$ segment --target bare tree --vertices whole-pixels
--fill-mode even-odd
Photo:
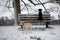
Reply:
[[[28,0],[31,4],[33,4],[35,7],[36,5],[42,5],[44,7],[45,10],[47,10],[46,7],[44,6],[46,3],[57,3],[60,4],[60,0],[49,0],[49,1],[42,3],[41,0]],[[24,0],[20,0],[21,2],[23,2],[24,6],[23,8],[21,7],[22,8],[21,10],[25,9],[26,8],[28,13],[29,13],[29,7],[31,10],[36,11],[31,8],[31,6],[28,4],[27,3],[26,4]],[[12,13],[11,11],[10,8],[13,8],[10,4],[11,4],[11,1],[13,1],[13,0],[6,0],[5,7],[7,7],[11,13]],[[2,0],[2,3],[4,0]],[[22,3],[21,6],[23,6]],[[34,2],[34,1],[36,1]],[[35,2],[37,2],[35,3]],[[13,3],[12,4],[13,4]]]

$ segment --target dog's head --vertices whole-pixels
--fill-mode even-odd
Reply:
[[[23,25],[25,21],[21,21],[20,20],[19,25]]]

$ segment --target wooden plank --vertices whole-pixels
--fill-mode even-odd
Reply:
[[[22,20],[30,21],[32,20],[36,21],[34,20],[38,21],[37,18],[38,20],[38,15],[19,15],[20,22]],[[50,21],[51,20],[50,15],[44,14],[43,16],[43,20],[46,21]]]

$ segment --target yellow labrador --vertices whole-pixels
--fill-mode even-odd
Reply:
[[[32,30],[32,24],[30,22],[24,21],[20,21],[21,28],[24,30]]]

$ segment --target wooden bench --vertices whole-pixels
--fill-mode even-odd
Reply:
[[[33,25],[35,22],[35,25],[42,22],[42,23],[46,25],[46,28],[48,28],[48,26],[51,21],[51,19],[50,14],[44,14],[42,15],[43,19],[42,21],[38,20],[38,15],[36,14],[29,14],[31,15],[26,14],[22,14],[20,15],[19,13],[18,17],[18,21],[27,21],[32,23]]]

